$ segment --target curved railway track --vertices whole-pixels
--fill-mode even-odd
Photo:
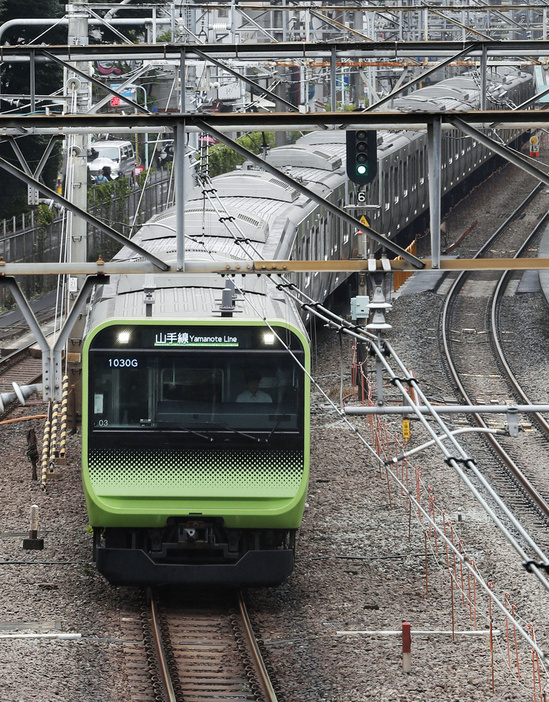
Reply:
[[[0,347],[5,348],[17,345],[17,340],[30,334],[29,327],[21,311],[17,308],[0,315]],[[57,292],[53,290],[37,298],[30,303],[36,320],[43,328],[54,322],[56,315],[56,302]]]
[[[499,329],[499,307],[510,278],[509,274],[483,273],[461,273],[454,282],[446,298],[441,319],[441,340],[448,370],[459,394],[467,404],[532,404],[506,360]],[[547,198],[541,186],[537,186],[488,240],[475,257],[490,255],[492,247],[508,252],[512,251],[516,257],[522,255],[539,233],[539,229],[547,221]],[[549,520],[549,488],[542,472],[535,470],[534,461],[525,467],[531,455],[517,439],[501,440],[490,434],[482,435],[500,459],[545,520]],[[547,438],[549,427],[545,418],[539,414],[536,427],[535,451],[547,456],[548,452]],[[478,427],[489,428],[494,416],[472,413],[471,418]],[[526,238],[521,231],[527,211],[529,217],[537,221]],[[523,429],[529,433],[532,425],[524,422]],[[515,244],[520,237],[521,244]]]
[[[125,619],[140,627],[143,645],[136,650],[135,633],[125,632],[125,638],[130,642],[127,646],[127,677],[132,693],[132,699],[156,702],[203,702],[210,700],[229,702],[244,700],[259,702],[276,702],[277,696],[261,654],[260,645],[255,637],[242,593],[205,593],[187,592],[174,595],[148,591],[140,620]]]

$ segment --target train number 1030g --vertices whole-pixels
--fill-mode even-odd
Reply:
[[[134,368],[138,367],[138,360],[135,358],[132,359],[128,358],[109,358],[108,363],[109,367],[121,367],[119,368],[128,367],[134,367]]]

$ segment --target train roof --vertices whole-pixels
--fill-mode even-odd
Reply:
[[[265,198],[274,199],[281,202],[293,202],[300,197],[300,192],[293,188],[274,176],[264,171],[248,169],[250,170],[239,170],[217,176],[214,182],[215,191],[219,197],[238,196],[245,196],[249,198]],[[204,196],[202,188],[195,188],[189,195],[188,200],[203,200]]]
[[[208,320],[222,318],[221,301],[226,279],[218,275],[197,273],[178,276],[149,274],[140,276],[119,276],[114,286],[104,286],[94,302],[88,323],[89,330],[106,320],[139,320],[145,317],[145,305],[144,290],[145,286],[153,289],[154,299],[153,314],[154,320]],[[267,319],[271,322],[284,322],[303,329],[302,323],[294,308],[268,277],[238,276],[230,277],[236,283],[234,312],[232,317],[236,322]]]
[[[213,178],[204,188],[196,188],[187,195],[184,219],[186,260],[219,261],[263,258],[272,260],[290,257],[300,224],[315,226],[311,217],[318,206],[289,183],[248,163],[239,169]],[[333,197],[340,201],[346,180],[345,169],[346,133],[344,129],[324,129],[306,133],[295,144],[271,149],[265,159],[324,198]],[[154,315],[173,318],[197,315],[207,317],[213,316],[225,282],[218,276],[187,275],[183,276],[151,276],[157,289]],[[465,111],[478,103],[479,88],[474,76],[463,74],[394,99],[394,106],[404,110]],[[144,313],[143,288],[146,282],[143,276],[113,277],[110,284],[97,294],[92,324],[111,315],[119,317],[142,317]],[[173,207],[152,218],[132,239],[171,265],[176,263],[176,213]],[[256,276],[246,276],[241,284],[250,288],[250,300],[256,300],[255,306],[243,301],[237,314],[250,317],[257,316],[257,310],[268,316],[288,315],[291,305],[285,305],[272,283]],[[378,130],[379,172],[392,157],[405,156],[408,145],[425,135],[419,131],[392,131]],[[505,96],[508,90],[532,77],[511,68],[506,76],[493,74],[487,87],[494,100]],[[116,256],[115,260],[142,260],[142,256],[124,247]]]

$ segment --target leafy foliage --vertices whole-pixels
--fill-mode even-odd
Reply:
[[[54,18],[63,17],[65,4],[57,0],[1,0],[0,9],[0,23],[4,23],[10,20],[20,20],[17,24],[7,29],[3,34],[2,41],[11,44],[27,44],[33,41],[40,35],[43,41],[53,44],[67,43],[67,27],[56,27],[44,34],[45,26],[34,26],[24,23],[26,18]],[[16,64],[7,62],[1,66],[2,94],[30,94],[30,78],[28,65],[21,63]],[[49,64],[36,64],[36,80],[37,92],[41,94],[48,94],[53,92],[61,86],[62,72],[60,67]],[[8,109],[4,103],[1,109]]]
[[[131,186],[128,179],[122,177],[103,184],[92,185],[88,190],[88,210],[95,216],[103,221],[107,222],[118,232],[127,236],[128,230],[129,212],[128,207],[129,203],[128,196],[131,191]],[[93,239],[94,244],[89,253],[89,260],[95,260],[100,256],[105,260],[110,259],[120,247],[118,243],[100,232]]]
[[[209,164],[209,175],[212,177],[235,169],[237,165],[242,164],[245,160],[245,158],[227,146],[219,144],[210,147],[208,160]],[[267,147],[274,147],[274,132],[253,132],[240,137],[236,141],[240,144],[255,154],[260,153],[266,143]],[[265,142],[263,140],[264,135]]]

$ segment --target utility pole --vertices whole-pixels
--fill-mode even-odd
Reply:
[[[88,136],[79,134],[67,139],[67,147],[65,182],[65,197],[82,209],[87,211],[87,156]],[[75,0],[67,5],[68,25],[68,46],[84,46],[88,44],[88,14],[86,8],[87,0]],[[68,98],[67,111],[74,113],[85,113],[89,111],[91,102],[90,82],[67,69],[65,77],[66,94]],[[87,258],[87,224],[82,218],[71,216],[71,222],[69,248],[69,257],[71,262],[85,262]],[[82,286],[84,280],[73,278],[69,283],[71,297],[75,296]],[[80,63],[75,67],[87,74],[89,69],[88,63]]]
[[[73,388],[72,399],[75,408],[80,407],[82,402],[80,381],[82,339],[84,328],[85,315],[79,314],[87,296],[89,282],[84,275],[69,277],[68,284],[69,298],[66,305],[72,309],[72,322],[66,321],[68,341],[65,357],[69,386]],[[65,197],[81,209],[87,212],[87,153],[89,136],[82,134],[75,134],[67,137],[66,144],[67,149],[65,163]],[[66,110],[70,113],[88,113],[91,107],[91,83],[68,69],[65,73],[65,94],[67,98]],[[85,46],[89,44],[88,25],[87,0],[75,0],[66,6],[68,19],[68,46]],[[88,245],[87,224],[84,219],[69,213],[68,226],[68,258],[70,262],[86,262]],[[87,75],[90,68],[86,62],[80,62],[75,65],[78,70]]]

